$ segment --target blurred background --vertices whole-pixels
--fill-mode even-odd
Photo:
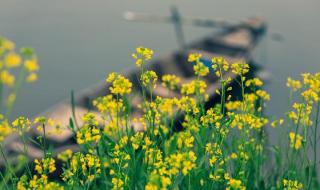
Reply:
[[[262,64],[270,74],[270,79],[265,88],[271,93],[271,100],[268,105],[268,113],[273,115],[285,112],[288,108],[288,90],[285,85],[288,75],[297,78],[301,72],[315,72],[320,71],[320,63],[319,59],[320,51],[320,1],[316,0],[199,0],[110,0],[55,0],[51,1],[35,0],[0,0],[0,34],[16,42],[17,47],[32,46],[37,54],[41,68],[39,74],[39,79],[35,84],[25,85],[18,97],[14,112],[14,116],[20,115],[33,116],[60,101],[70,97],[70,91],[74,89],[76,93],[83,89],[104,79],[108,72],[123,70],[134,65],[131,54],[137,46],[141,45],[151,48],[155,51],[156,56],[167,53],[178,48],[175,37],[173,25],[162,23],[150,23],[128,22],[123,19],[123,13],[129,10],[160,15],[170,16],[170,5],[176,5],[182,15],[187,17],[222,18],[234,20],[242,20],[251,16],[260,16],[266,19],[268,26],[268,33],[260,44],[255,58],[258,63]],[[211,33],[215,29],[205,28],[197,28],[190,26],[183,26],[187,42],[193,41]],[[275,36],[283,35],[283,40],[274,40]]]

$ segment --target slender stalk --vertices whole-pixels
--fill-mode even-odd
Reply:
[[[46,141],[46,132],[45,125],[43,122],[42,126],[43,130],[43,150],[44,156],[43,154],[44,158],[46,155],[46,146],[47,148]]]
[[[314,152],[314,157],[313,170],[316,174],[317,170],[317,133],[319,118],[320,105],[320,101],[319,100],[317,104],[316,117],[315,124],[314,139],[314,148],[313,146],[314,150],[313,150]]]
[[[13,175],[16,178],[17,177],[14,171],[13,171],[12,167],[5,154],[3,148],[2,144],[0,144],[0,151],[3,158],[5,162],[5,166],[9,169],[7,170],[11,173],[6,174],[10,176],[8,177],[7,176],[3,178],[3,182],[6,184],[8,179],[7,178],[10,178],[12,182],[14,181],[12,177]],[[3,174],[0,171],[1,175]]]
[[[3,186],[3,183],[6,188],[6,189],[10,190],[9,189],[8,185],[6,181],[7,181],[5,177],[3,175],[1,171],[0,170],[0,175],[2,179],[2,183],[1,181],[0,186],[1,190]]]
[[[296,159],[295,160],[296,156],[294,156],[294,153],[298,152],[295,149],[295,147],[297,139],[297,134],[298,136],[297,132],[298,134],[301,118],[301,114],[302,110],[300,107],[298,114],[298,119],[297,124],[295,129],[295,133],[292,150],[291,155],[292,160],[290,166],[290,170],[292,166],[295,163]]]
[[[19,73],[17,83],[15,85],[11,94],[13,94],[15,96],[17,95],[19,91],[23,84],[25,76],[26,70],[25,68],[21,68]],[[6,118],[10,118],[13,108],[15,101],[15,100],[11,102],[11,99],[9,103],[8,101],[6,116]]]
[[[23,150],[25,157],[26,155],[27,160],[29,160],[28,157],[28,147],[26,145],[27,143],[25,139],[24,135],[20,136],[22,137],[23,145]],[[32,175],[31,170],[28,163],[24,165],[26,166],[25,167],[28,173],[29,177],[33,176]]]

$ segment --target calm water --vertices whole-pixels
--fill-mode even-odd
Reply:
[[[286,39],[281,42],[275,42],[269,37],[262,43],[257,60],[264,63],[272,78],[266,87],[272,95],[272,100],[269,104],[270,113],[280,113],[287,110],[287,90],[285,86],[286,76],[297,76],[300,72],[312,71],[320,71],[320,63],[319,59],[320,53],[320,2],[316,0],[240,0],[236,1],[232,0],[215,1],[211,0],[163,0],[159,1],[153,0],[57,0],[52,1],[34,0],[0,0],[0,34],[16,41],[18,46],[27,45],[35,48],[41,64],[40,79],[36,84],[26,86],[19,97],[14,114],[32,116],[38,113],[61,100],[68,97],[71,89],[78,91],[104,78],[107,73],[113,71],[120,71],[124,68],[134,66],[130,56],[136,46],[141,45],[153,48],[157,54],[162,54],[177,48],[173,27],[167,24],[133,23],[126,22],[122,18],[123,12],[129,10],[165,15],[169,15],[169,6],[174,3],[179,7],[181,13],[187,16],[192,16],[212,18],[225,18],[237,20],[251,16],[258,15],[267,19],[270,32],[281,33]],[[189,27],[185,27],[186,38],[190,41],[211,32],[212,30]]]

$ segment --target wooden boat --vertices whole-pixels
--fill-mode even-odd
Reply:
[[[148,69],[156,71],[160,79],[162,74],[175,74],[181,78],[181,83],[185,83],[194,79],[192,64],[187,63],[187,57],[189,53],[202,53],[202,62],[210,61],[213,56],[221,56],[227,59],[231,62],[241,59],[250,64],[252,68],[258,69],[259,66],[254,64],[252,55],[255,48],[265,32],[266,28],[266,24],[262,19],[256,18],[251,18],[237,25],[227,27],[220,31],[192,43],[182,50],[179,50],[157,59],[148,64]],[[89,111],[99,115],[92,105],[92,101],[97,97],[105,95],[109,93],[108,87],[103,80],[95,86],[85,90],[75,97],[75,102],[74,116],[73,114],[70,101],[64,101],[47,110],[39,115],[52,118],[55,121],[59,121],[62,126],[62,133],[58,135],[47,135],[47,143],[52,146],[54,155],[66,149],[71,149],[76,150],[78,146],[68,126],[70,118],[74,117],[79,126],[81,126],[81,117]],[[139,109],[135,109],[142,100],[140,92],[139,83],[137,77],[139,70],[134,68],[124,73],[133,83],[133,95],[132,97],[133,111],[132,115],[136,117],[140,115]],[[18,136],[9,136],[4,144],[5,148],[10,159],[14,160],[18,155],[23,154],[23,144],[21,140]],[[205,78],[208,85],[207,93],[211,96],[209,103],[214,103],[218,96],[215,91],[220,88],[220,84],[217,78],[212,74]],[[28,144],[28,157],[32,160],[43,156],[42,150],[32,144]],[[169,96],[159,83],[153,94],[164,97]],[[34,128],[27,134],[34,139],[41,134]],[[236,77],[232,72],[226,73],[234,80]],[[179,98],[179,93],[173,92],[169,95]],[[136,125],[134,130],[141,130],[141,126]]]

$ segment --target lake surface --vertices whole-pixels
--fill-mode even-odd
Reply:
[[[256,60],[262,63],[271,74],[271,81],[265,86],[271,95],[268,114],[276,114],[284,112],[288,109],[288,91],[285,86],[286,78],[290,76],[296,77],[302,72],[313,72],[320,71],[320,1],[316,0],[223,0],[219,1],[209,0],[157,0],[56,0],[48,1],[38,0],[0,0],[0,34],[15,41],[18,47],[23,46],[31,46],[36,50],[41,66],[38,83],[25,86],[20,94],[13,115],[20,115],[33,116],[61,100],[68,98],[71,90],[78,91],[102,80],[110,71],[120,71],[128,67],[135,66],[130,56],[136,46],[142,45],[154,49],[157,55],[169,52],[177,47],[173,26],[169,24],[137,23],[126,22],[123,18],[123,13],[128,10],[164,15],[169,15],[170,5],[176,4],[183,15],[191,17],[220,18],[239,20],[252,16],[262,16],[268,21],[269,33],[281,33],[285,39],[281,42],[274,42],[268,35],[261,45]],[[212,29],[195,28],[187,25],[184,29],[187,40],[191,41],[210,33]]]

